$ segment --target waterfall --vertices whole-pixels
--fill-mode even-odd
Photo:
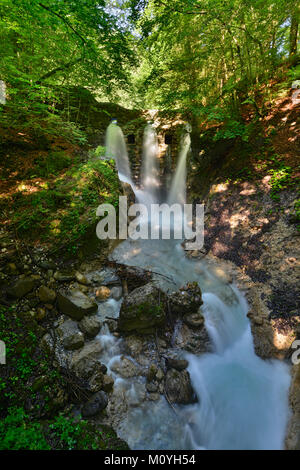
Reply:
[[[198,281],[203,294],[203,304],[201,308],[213,350],[199,355],[184,353],[189,363],[188,369],[194,390],[199,399],[197,403],[183,406],[174,405],[177,415],[162,395],[156,402],[145,400],[144,377],[119,377],[115,365],[122,359],[123,351],[118,340],[103,328],[99,336],[103,351],[101,360],[115,376],[114,395],[120,394],[118,400],[126,403],[122,421],[118,424],[118,435],[127,441],[132,449],[245,449],[282,449],[284,445],[284,435],[289,416],[288,393],[290,382],[289,366],[276,360],[265,361],[255,355],[250,325],[247,315],[248,306],[244,297],[234,286],[227,283],[215,274],[212,263],[206,260],[191,260],[186,257],[180,241],[171,239],[135,240],[127,239],[114,250],[112,258],[118,262],[154,270],[153,280],[164,290],[169,291],[187,282]],[[122,130],[113,122],[107,129],[107,155],[116,158],[120,179],[130,182],[139,201],[147,205],[156,202],[158,192],[157,139],[154,128],[150,125],[145,128],[142,175],[142,189],[137,190],[132,183],[126,147]],[[168,197],[169,204],[177,203],[184,204],[186,199],[186,162],[191,143],[189,126],[182,138],[177,167]],[[117,316],[121,305],[120,301],[113,304],[114,312],[113,318]]]
[[[168,198],[168,202],[170,205],[176,203],[185,204],[186,200],[186,162],[191,143],[191,140],[189,132],[186,132],[182,138],[181,147],[178,159],[178,163],[175,174],[172,181],[170,190]]]
[[[123,182],[128,183],[132,186],[132,181],[127,149],[123,133],[121,128],[116,124],[117,120],[113,120],[106,130],[106,137],[105,141],[106,149],[106,158],[112,158],[116,160],[117,170],[118,168],[119,179]]]
[[[148,195],[150,201],[155,202],[157,201],[158,193],[158,189],[160,185],[159,178],[158,153],[158,146],[157,135],[155,130],[152,124],[148,123],[144,131],[143,142],[143,153],[141,173],[141,180],[144,192]]]

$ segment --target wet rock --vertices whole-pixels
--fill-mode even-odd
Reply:
[[[113,268],[104,268],[100,273],[101,280],[101,284],[105,286],[120,284],[120,279]]]
[[[101,321],[95,316],[85,316],[79,323],[79,329],[83,332],[85,336],[89,338],[93,338],[99,334],[101,327]]]
[[[27,276],[19,278],[13,285],[12,285],[8,288],[7,293],[10,297],[17,298],[21,298],[23,297],[31,291],[33,290],[36,285],[37,281],[34,277],[30,276],[26,277]]]
[[[184,323],[188,325],[189,327],[194,328],[202,328],[200,327],[204,326],[204,319],[203,315],[199,312],[195,313],[186,314],[183,318]]]
[[[150,283],[135,289],[127,296],[123,300],[120,312],[118,324],[119,330],[124,333],[137,332],[140,334],[149,334],[155,332],[156,328],[160,328],[164,326],[166,319],[166,295],[158,288],[154,284]]]
[[[61,325],[57,329],[58,336],[60,337],[63,345],[65,349],[70,350],[76,350],[82,348],[84,345],[84,339],[83,335],[81,331],[79,331],[78,326],[76,322],[71,320],[67,320]]]
[[[37,292],[39,299],[44,303],[46,303],[53,304],[56,298],[56,292],[53,290],[44,285],[41,285]]]
[[[162,369],[159,368],[156,374],[156,376],[155,376],[158,381],[161,382],[164,377],[164,373],[163,373]]]
[[[43,351],[48,354],[50,354],[54,351],[55,345],[54,339],[50,333],[46,333],[42,338],[40,342],[40,346]]]
[[[102,371],[101,365],[98,361],[100,355],[102,351],[102,346],[100,342],[96,340],[93,340],[86,344],[85,344],[83,348],[73,354],[71,362],[71,367],[79,377],[87,378],[91,377],[95,370],[99,368],[100,371]]]
[[[195,395],[190,381],[190,377],[188,371],[184,370],[180,371],[173,369],[167,371],[165,379],[165,390],[168,400],[172,403],[187,404],[195,402]]]
[[[104,322],[104,324],[108,326],[110,332],[114,334],[118,334],[116,333],[117,327],[117,319],[106,319]]]
[[[81,291],[75,290],[71,291],[62,291],[58,292],[57,301],[58,299],[58,305],[61,312],[69,316],[73,319],[80,321],[85,315],[89,315],[97,312],[97,304],[84,294]]]
[[[158,372],[158,368],[156,364],[152,363],[149,367],[147,372],[147,376],[146,377],[148,382],[152,382]]]
[[[143,342],[141,338],[137,336],[132,335],[128,336],[124,339],[124,341],[125,347],[130,356],[137,358],[139,357],[143,349]]]
[[[116,315],[118,315],[115,310],[115,306],[109,301],[104,301],[106,302],[101,302],[98,307],[100,316],[104,319],[107,317],[112,318],[116,317],[116,321],[117,319]]]
[[[116,360],[110,367],[111,370],[119,375],[124,378],[128,378],[133,377],[139,375],[140,370],[139,369],[134,363],[133,361],[125,357],[120,357],[122,358],[118,361]]]
[[[145,400],[146,396],[146,392],[145,385],[142,383],[136,382],[132,388],[126,393],[126,399],[129,406],[134,407],[140,406]]]
[[[160,395],[157,393],[149,393],[148,398],[151,401],[158,401],[160,399]]]
[[[38,258],[34,258],[36,259],[34,260],[39,267],[46,270],[52,269],[52,270],[56,268],[56,266],[54,262],[47,260],[40,261]]]
[[[201,290],[199,286],[196,282],[191,282],[193,283],[188,283],[184,286],[180,288],[177,292],[172,293],[170,300],[170,306],[172,313],[178,315],[182,316],[186,314],[192,314],[198,312],[199,308],[203,303]]]
[[[192,328],[188,327],[185,323],[183,323],[177,334],[174,342],[174,346],[192,353],[197,354],[211,351],[213,347],[207,331],[204,324],[200,329]]]
[[[112,298],[116,300],[120,300],[122,296],[122,287],[120,286],[113,286],[110,292],[111,299]]]
[[[166,364],[169,369],[176,369],[177,371],[181,371],[187,368],[188,366],[188,361],[184,359],[180,359],[169,357],[167,358],[166,359]]]
[[[100,286],[96,291],[95,293],[96,295],[96,299],[100,301],[104,301],[108,299],[110,296],[110,290],[108,287],[104,286]]]
[[[102,388],[105,392],[109,392],[112,391],[114,385],[114,381],[112,377],[108,375],[104,375],[103,380]]]
[[[157,392],[158,388],[158,384],[155,382],[149,382],[151,383],[147,383],[146,388],[149,393],[152,393]]]
[[[82,410],[82,416],[85,418],[89,417],[94,416],[100,412],[106,407],[108,403],[108,399],[106,394],[104,391],[100,391],[96,393],[88,400],[88,402],[83,405]]]

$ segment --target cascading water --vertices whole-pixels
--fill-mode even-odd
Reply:
[[[119,436],[126,440],[132,449],[146,449],[150,450],[169,449],[283,449],[285,430],[289,416],[288,393],[290,382],[289,368],[286,364],[276,360],[264,361],[255,355],[249,320],[246,315],[248,309],[245,297],[232,285],[225,282],[218,265],[208,260],[191,260],[186,257],[180,241],[176,240],[126,240],[115,249],[112,255],[113,259],[128,265],[146,267],[164,276],[154,275],[156,281],[164,291],[174,290],[174,283],[179,286],[189,281],[197,281],[201,287],[204,303],[201,310],[205,318],[205,324],[213,346],[213,352],[198,355],[186,353],[189,364],[188,368],[193,386],[199,402],[191,405],[176,405],[176,415],[162,395],[157,402],[143,401],[144,377],[120,378],[116,372],[116,365],[121,359],[121,340],[117,340],[106,330],[101,331],[99,338],[103,345],[103,355],[102,359],[115,379],[114,395],[122,403],[126,403],[128,408],[121,421],[116,426]],[[184,164],[190,143],[188,136],[184,146],[186,154],[182,154],[179,162],[182,166],[180,174],[182,179]],[[120,302],[113,304],[113,317],[118,315]],[[173,283],[168,280],[171,275]],[[169,200],[173,200],[170,193]]]
[[[119,178],[123,182],[128,183],[132,186],[132,181],[127,150],[125,141],[123,133],[121,128],[117,125],[117,121],[113,120],[106,130],[106,136],[105,140],[106,150],[106,158],[112,158],[116,160]]]
[[[178,163],[175,174],[172,181],[170,190],[168,198],[168,203],[171,204],[178,203],[183,205],[186,201],[186,162],[188,153],[190,149],[191,144],[190,131],[190,127],[186,125],[186,131],[182,137],[181,147],[178,159]]]

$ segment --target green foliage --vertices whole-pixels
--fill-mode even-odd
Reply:
[[[118,19],[111,14],[104,1],[84,0],[65,2],[58,0],[48,0],[44,2],[33,2],[29,0],[14,2],[7,0],[0,0],[0,42],[6,46],[1,49],[0,78],[6,82],[7,94],[6,106],[0,106],[0,123],[2,127],[18,131],[23,130],[33,138],[40,138],[51,135],[64,137],[74,142],[81,143],[85,142],[85,134],[71,122],[70,115],[75,112],[61,91],[73,86],[96,89],[109,96],[128,84],[126,67],[134,62],[134,56],[131,50],[129,36],[123,32],[118,23]]]
[[[47,183],[37,191],[29,193],[25,191],[20,191],[14,194],[14,210],[13,221],[19,234],[28,236],[38,232],[42,240],[50,242],[56,242],[57,248],[64,244],[70,253],[76,253],[82,239],[90,228],[96,224],[96,209],[100,203],[109,203],[117,207],[120,188],[117,173],[114,166],[114,161],[102,160],[98,158],[82,162],[73,160],[73,165],[62,173],[58,173],[65,165],[69,165],[71,159],[62,152],[53,152],[38,164],[40,169],[35,174],[40,171],[49,174],[56,175],[50,187]],[[102,148],[98,151],[102,153]]]
[[[114,432],[108,429],[98,430],[91,424],[88,421],[69,417],[63,414],[59,414],[50,422],[46,421],[42,422],[32,420],[22,407],[10,407],[6,417],[0,421],[0,450],[49,450],[53,449],[60,450],[96,450],[113,448],[118,449],[127,449],[126,444],[118,440]]]
[[[271,162],[272,168],[269,169],[269,173],[271,176],[270,184],[271,186],[271,198],[275,201],[280,201],[280,191],[287,189],[292,189],[297,187],[299,183],[299,178],[293,177],[293,169],[280,160],[280,156],[275,154],[270,157],[269,160]]]
[[[50,447],[44,437],[40,423],[28,421],[28,417],[22,408],[12,407],[8,409],[8,414],[4,420],[0,420],[0,450],[50,450]]]
[[[44,354],[38,346],[44,331],[29,314],[18,311],[16,304],[8,308],[0,306],[0,339],[6,343],[6,365],[1,365],[0,370],[0,450],[37,450],[60,449],[115,449],[126,448],[125,444],[118,440],[114,432],[108,428],[102,427],[100,430],[85,420],[75,419],[61,413],[56,415],[59,408],[53,406],[51,400],[56,397],[57,390],[69,390],[70,371],[66,382],[58,367],[52,363],[51,357]],[[24,402],[33,404],[25,411]]]
[[[298,64],[298,65],[290,69],[289,69],[288,73],[288,77],[289,77],[291,81],[300,80],[300,64]]]
[[[250,2],[239,0],[224,1],[220,0],[197,0],[162,2],[150,0],[138,22],[139,31],[143,39],[139,50],[142,64],[134,78],[135,85],[141,92],[146,89],[145,100],[149,106],[182,109],[191,115],[198,116],[203,107],[214,105],[229,112],[233,120],[240,116],[240,103],[252,105],[256,113],[260,111],[257,106],[257,85],[269,77],[273,77],[275,68],[288,56],[290,27],[288,20],[294,7],[289,0],[271,0]],[[232,122],[227,133],[230,139],[232,135],[242,135],[242,130],[237,123]]]
[[[73,159],[63,151],[49,151],[45,159],[39,159],[35,162],[35,166],[33,172],[30,176],[39,176],[43,177],[57,174],[59,172],[70,165]]]
[[[10,366],[9,373],[5,373],[4,367],[0,368],[0,372],[1,404],[5,409],[5,403],[18,404],[26,390],[26,382],[32,374],[36,368],[36,363],[34,356],[37,345],[37,337],[38,325],[30,316],[30,314],[17,314],[14,306],[7,308],[0,306],[0,330],[1,334],[0,339],[6,344],[6,361]]]
[[[234,139],[238,137],[242,137],[244,139],[242,140],[247,140],[247,136],[245,134],[245,125],[241,122],[239,122],[235,120],[230,120],[226,123],[227,124],[217,131],[214,137],[214,140],[217,141],[223,139]]]
[[[94,149],[89,151],[89,157],[92,158],[98,158],[104,156],[105,156],[106,148],[102,146],[98,146]]]

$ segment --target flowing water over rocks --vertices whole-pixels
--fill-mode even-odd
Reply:
[[[77,275],[76,279],[83,286],[74,292],[60,291],[58,300],[63,314],[56,326],[57,342],[48,334],[44,339],[44,346],[54,349],[59,362],[67,361],[77,376],[86,381],[86,389],[94,394],[81,410],[85,416],[92,416],[114,427],[120,437],[133,449],[159,450],[165,449],[282,449],[289,417],[288,394],[290,383],[289,366],[277,360],[263,360],[255,354],[250,325],[247,315],[248,307],[245,297],[233,284],[230,278],[215,261],[205,258],[198,259],[185,253],[183,240],[125,240],[111,254],[112,264],[117,263],[116,267]],[[186,133],[177,172],[174,179],[179,185],[182,204],[185,200],[185,166],[190,140]],[[116,144],[122,140],[118,155],[119,174],[124,159],[127,173],[128,158],[121,133],[113,123],[112,134],[117,136]],[[146,143],[151,150],[156,138],[153,130],[148,127]],[[133,187],[139,200],[149,200],[148,194]],[[124,283],[121,266],[125,267],[132,281]],[[154,172],[153,152],[145,153],[151,159],[150,166]],[[105,408],[106,415],[100,412]]]
[[[143,382],[138,380],[138,392],[132,382],[116,381],[114,394],[121,394],[124,400],[121,405],[126,408],[125,417],[116,424],[119,436],[126,439],[132,449],[278,449],[283,448],[285,431],[289,415],[288,408],[288,392],[290,381],[288,366],[278,361],[264,361],[255,355],[249,322],[246,316],[248,308],[243,295],[233,286],[214,274],[215,266],[207,261],[191,260],[187,259],[180,244],[173,241],[159,240],[161,241],[125,241],[113,253],[114,258],[131,265],[144,266],[167,276],[172,275],[173,282],[161,276],[156,277],[157,284],[166,291],[174,288],[173,281],[177,287],[188,281],[197,281],[201,287],[204,302],[201,311],[204,315],[206,328],[209,334],[212,351],[193,354],[186,352],[182,355],[188,362],[188,369],[194,390],[198,398],[197,403],[188,405],[176,405],[175,411],[163,396],[154,402],[144,401],[145,393]],[[183,347],[186,351],[203,344],[203,339],[197,335],[188,342],[183,342]],[[180,345],[182,336],[182,324],[176,332],[175,345]],[[125,401],[134,395],[134,407]],[[116,409],[110,408],[114,414]]]
[[[115,381],[112,396],[107,408],[110,422],[132,449],[280,449],[284,447],[284,438],[289,417],[288,396],[290,381],[289,367],[284,363],[274,360],[264,361],[255,354],[250,325],[247,315],[248,305],[243,295],[229,281],[225,273],[213,263],[206,259],[198,260],[186,256],[181,240],[126,240],[113,251],[112,258],[129,266],[142,267],[154,272],[152,281],[167,297],[172,291],[178,290],[169,297],[172,310],[181,312],[170,329],[163,327],[167,311],[156,313],[157,323],[149,325],[150,331],[137,331],[138,310],[125,318],[127,322],[127,333],[152,333],[151,328],[156,327],[155,335],[146,339],[142,336],[128,336],[123,339],[117,339],[110,334],[108,328],[97,337],[103,344],[102,360]],[[169,202],[185,203],[185,190],[186,160],[190,145],[190,128],[186,128],[182,140],[181,153],[168,198]],[[191,311],[185,311],[179,300],[187,291],[177,289],[184,284],[195,282],[201,287],[199,303],[192,304]],[[150,127],[146,131],[148,148],[155,148],[155,133]],[[135,192],[138,200],[147,200],[148,194],[140,190]],[[153,171],[153,153],[145,152],[151,158],[144,163],[144,168],[150,165]],[[120,305],[115,304],[114,318],[118,316]],[[141,292],[146,298],[149,292],[142,287]],[[121,309],[120,326],[124,316]]]

